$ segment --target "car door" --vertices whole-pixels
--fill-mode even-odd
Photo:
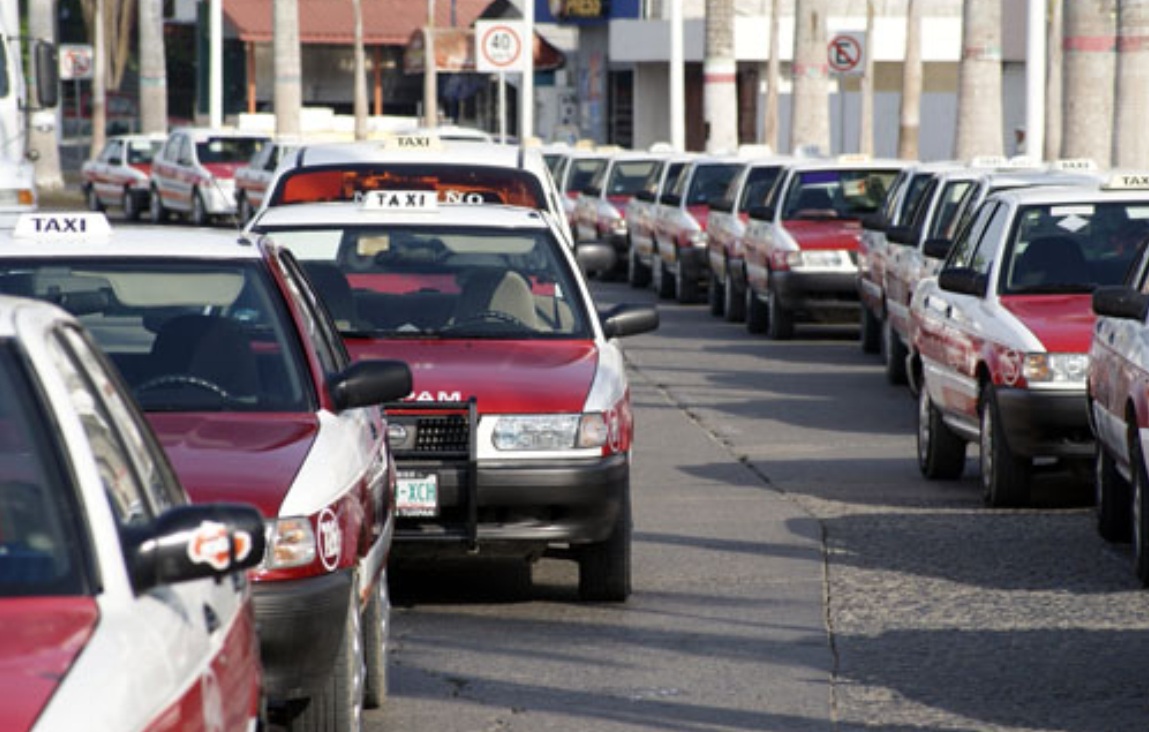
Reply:
[[[210,578],[167,585],[112,602],[102,597],[100,629],[81,662],[94,667],[82,670],[87,678],[107,680],[110,692],[113,678],[124,679],[125,687],[116,687],[125,698],[112,700],[134,710],[141,719],[120,728],[134,728],[141,722],[151,722],[158,728],[242,728],[252,719],[259,706],[259,668],[253,619],[248,609],[249,592],[245,575],[238,573],[226,582]],[[49,341],[48,353],[68,385],[68,393],[92,444],[106,492],[123,536],[155,519],[158,514],[182,501],[184,496],[160,447],[142,421],[117,375],[87,336],[75,327],[61,326]],[[147,685],[151,702],[146,706],[138,697],[138,688]],[[167,715],[168,725],[155,717]]]
[[[120,195],[119,186],[115,178],[116,169],[122,163],[123,155],[123,144],[121,140],[115,139],[109,141],[100,155],[94,170],[93,186],[102,203],[106,205],[119,203]]]

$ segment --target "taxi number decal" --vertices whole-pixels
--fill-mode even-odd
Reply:
[[[317,523],[317,540],[320,557],[324,567],[329,571],[333,571],[336,567],[341,554],[342,534],[337,518],[331,509],[327,508],[321,512]]]
[[[221,523],[204,521],[195,531],[188,544],[188,557],[194,564],[207,564],[219,571],[226,570],[231,564],[231,544],[228,539],[228,528]],[[236,560],[244,560],[249,554],[252,547],[252,538],[247,532],[237,531],[234,535],[234,548]]]

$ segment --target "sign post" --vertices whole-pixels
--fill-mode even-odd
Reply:
[[[845,136],[846,121],[845,96],[843,80],[847,76],[860,76],[865,72],[865,32],[839,32],[832,37],[827,46],[827,60],[831,74],[837,78],[839,101],[839,124],[840,154],[845,152]]]
[[[500,141],[506,143],[506,123],[505,76],[507,72],[525,72],[527,55],[523,22],[514,21],[475,21],[476,71],[499,74],[499,119]],[[530,100],[520,99],[520,103],[531,103]]]

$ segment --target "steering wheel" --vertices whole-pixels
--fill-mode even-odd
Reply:
[[[166,374],[151,378],[134,388],[140,392],[158,388],[180,385],[191,386],[210,392],[226,400],[230,400],[234,398],[229,392],[217,383],[189,374]]]
[[[515,316],[504,311],[496,310],[483,310],[478,312],[465,316],[455,321],[451,326],[453,328],[468,323],[477,322],[494,321],[516,326],[525,329],[532,329],[529,325]]]

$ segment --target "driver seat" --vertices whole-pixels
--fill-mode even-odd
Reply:
[[[254,397],[258,395],[260,383],[257,363],[250,339],[241,326],[229,318],[200,315],[180,315],[167,320],[160,329],[152,346],[150,360],[152,377],[174,374],[187,374],[216,384],[235,397]]]
[[[492,311],[504,313],[534,330],[539,328],[534,296],[526,277],[511,269],[488,267],[468,273],[465,277],[461,293],[455,308],[454,321],[458,321],[485,311]]]

